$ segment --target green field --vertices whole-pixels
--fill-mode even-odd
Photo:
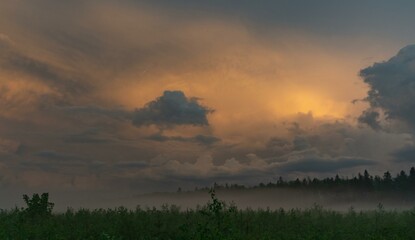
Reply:
[[[165,206],[160,209],[142,209],[138,207],[134,210],[129,210],[125,208],[88,210],[82,209],[76,211],[68,209],[65,213],[52,213],[53,205],[48,202],[47,195],[41,197],[37,195],[26,199],[27,207],[10,210],[3,210],[0,214],[0,239],[11,239],[15,240],[24,239],[100,239],[415,239],[415,210],[401,211],[385,211],[381,204],[375,211],[356,211],[352,209],[343,213],[324,209],[319,206],[303,210],[298,209],[288,210],[263,210],[239,209],[231,204],[227,204],[217,199],[213,191],[211,201],[205,205],[192,210],[182,210],[174,206]]]

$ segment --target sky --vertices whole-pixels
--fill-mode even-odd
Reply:
[[[224,1],[156,0],[148,1],[126,0],[56,1],[0,0],[0,191],[66,191],[74,194],[121,191],[134,194],[158,191],[175,191],[179,186],[185,189],[225,182],[250,185],[272,181],[281,176],[288,179],[297,177],[354,176],[365,169],[374,174],[405,169],[415,165],[415,59],[414,2],[402,0],[331,1],[327,0]]]

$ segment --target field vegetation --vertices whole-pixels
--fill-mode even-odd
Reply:
[[[379,203],[376,210],[364,211],[358,211],[352,208],[344,212],[335,211],[316,205],[307,209],[239,209],[234,203],[226,203],[218,199],[213,187],[210,191],[210,201],[204,205],[191,209],[182,209],[174,205],[165,205],[160,208],[141,208],[129,209],[122,207],[111,209],[80,209],[76,210],[68,209],[64,212],[53,212],[53,203],[49,202],[49,197],[47,193],[41,195],[23,196],[26,207],[0,211],[0,239],[9,240],[22,240],[31,239],[35,240],[60,239],[100,239],[104,240],[155,239],[288,239],[415,239],[415,209],[401,211],[387,210]],[[380,182],[378,190],[411,191],[411,177],[415,172],[411,170],[411,174],[405,177],[404,182],[402,172],[395,178],[387,176],[378,180],[365,172],[356,183],[363,182],[366,190],[375,190],[375,183]],[[299,181],[285,182],[281,187],[300,187],[305,185],[296,185]],[[332,184],[343,181],[347,186],[347,181],[334,178]],[[324,187],[324,181],[319,180]]]

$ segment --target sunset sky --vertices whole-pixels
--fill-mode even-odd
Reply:
[[[300,0],[250,1],[246,0],[212,1],[175,0],[157,1],[114,0],[70,1],[40,0],[0,0],[0,189],[47,190],[60,189],[74,192],[122,191],[134,193],[176,190],[179,186],[189,189],[199,186],[208,186],[215,182],[249,184],[274,181],[276,177],[294,178],[299,177],[352,176],[365,169],[374,174],[405,169],[415,164],[415,60],[414,1],[368,0],[364,1]]]

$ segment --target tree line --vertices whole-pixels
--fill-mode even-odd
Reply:
[[[298,178],[294,180],[284,180],[281,176],[274,182],[263,183],[250,187],[238,184],[227,184],[229,183],[221,184],[215,183],[213,187],[216,189],[237,189],[260,188],[282,188],[305,189],[317,189],[340,190],[344,190],[348,189],[353,190],[376,191],[385,191],[389,190],[404,191],[409,191],[413,190],[415,194],[415,168],[411,167],[408,173],[403,170],[394,176],[387,170],[382,176],[372,175],[366,170],[362,173],[358,173],[358,175],[353,177],[342,177],[338,175],[321,179],[307,177],[302,179]],[[207,187],[205,188],[195,188],[196,191],[202,190],[203,191],[211,189]]]

